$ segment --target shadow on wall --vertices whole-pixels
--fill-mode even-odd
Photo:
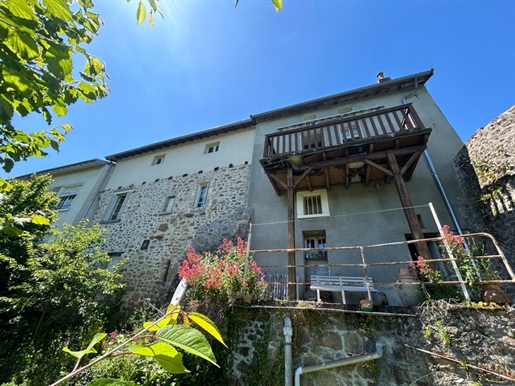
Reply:
[[[484,231],[493,235],[499,242],[511,265],[515,265],[515,249],[511,247],[515,245],[515,234],[513,230],[515,226],[515,165],[510,165],[510,160],[502,164],[497,160],[470,156],[467,146],[473,146],[467,143],[458,154],[454,161],[455,168],[466,200],[464,204],[467,216],[472,227],[471,231],[476,232]],[[506,153],[505,157],[513,157]]]

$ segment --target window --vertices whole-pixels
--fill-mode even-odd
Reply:
[[[153,158],[152,165],[158,165],[163,163],[165,158],[165,154],[160,154],[162,155],[158,155]]]
[[[314,217],[325,216],[329,216],[329,210],[327,194],[327,190],[315,190],[313,191],[309,191],[297,192],[297,217],[300,218]]]
[[[143,250],[147,250],[149,248],[150,240],[147,239],[143,241],[141,246],[140,249]]]
[[[325,231],[309,231],[304,233],[304,244],[305,248],[318,249],[320,250],[308,251],[306,252],[305,257],[307,259],[327,259],[327,251],[321,250],[319,249],[327,248],[326,238]]]
[[[120,213],[124,203],[125,202],[127,197],[127,193],[119,193],[121,194],[117,194],[115,198],[114,205],[111,210],[106,220],[109,221],[114,221],[119,220]]]
[[[169,196],[166,198],[165,205],[163,211],[163,212],[167,213],[171,213],[173,209],[175,201],[175,195],[171,195],[173,196]]]
[[[204,154],[207,154],[211,153],[218,152],[219,148],[219,146],[220,142],[214,142],[216,143],[211,143],[206,145],[204,152]]]
[[[76,186],[72,187],[66,187],[60,192],[58,196],[60,200],[58,204],[57,205],[57,209],[60,210],[68,210],[70,207],[77,194],[80,189],[80,186]]]
[[[206,204],[208,189],[208,185],[207,183],[199,186],[196,199],[195,202],[195,208],[203,208]]]
[[[352,122],[347,122],[342,125],[342,136],[346,139],[357,139],[361,137],[361,122],[355,121],[350,121]]]
[[[106,268],[109,272],[113,272],[114,268],[117,264],[119,264],[122,259],[122,254],[119,252],[115,253],[109,253],[110,258],[111,256],[111,260],[108,264]]]

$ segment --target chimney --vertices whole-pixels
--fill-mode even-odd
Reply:
[[[379,83],[381,83],[386,82],[391,80],[391,78],[389,77],[385,77],[383,72],[379,72],[376,76],[377,76],[378,82]]]

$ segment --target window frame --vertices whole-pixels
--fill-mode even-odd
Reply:
[[[57,195],[59,201],[56,206],[59,211],[65,211],[69,210],[75,199],[79,193],[80,189],[83,185],[72,185],[70,186],[66,186],[62,187]]]
[[[296,204],[297,218],[300,219],[304,218],[325,217],[330,216],[329,205],[327,193],[327,190],[323,189],[317,189],[319,190],[305,191],[298,191],[296,195]],[[320,198],[321,209],[322,211],[321,213],[307,214],[305,213],[304,204],[306,198],[311,197],[316,197],[319,196]]]
[[[166,196],[165,201],[163,208],[161,212],[163,214],[167,214],[172,213],[175,206],[176,198],[178,197],[174,194],[172,194]],[[170,208],[170,202],[172,203]]]
[[[156,165],[160,165],[164,163],[165,158],[166,154],[155,155],[152,161],[152,166]]]
[[[209,143],[205,145],[204,154],[211,154],[215,153],[219,151],[220,143],[220,141],[215,142]]]
[[[121,220],[121,215],[127,203],[129,196],[132,191],[120,191],[115,193],[108,208],[104,217],[104,222],[117,222]],[[120,198],[124,197],[122,202],[120,204]]]
[[[205,182],[199,184],[195,198],[194,205],[194,209],[202,209],[206,207],[207,205],[207,198],[209,191],[209,182]],[[204,194],[202,193],[205,192]]]

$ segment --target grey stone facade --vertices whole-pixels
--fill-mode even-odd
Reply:
[[[475,225],[472,231],[485,231],[494,235],[502,244],[503,250],[513,265],[515,261],[515,235],[513,231],[515,227],[515,106],[513,106],[486,126],[478,130],[469,140],[454,160],[458,177],[466,199],[466,213],[471,219],[470,223]]]
[[[127,283],[127,298],[134,300],[144,297],[165,301],[164,297],[171,291],[170,285],[189,246],[193,245],[197,251],[217,249],[223,238],[233,239],[237,236],[245,237],[250,219],[250,214],[246,206],[248,193],[249,165],[240,165],[232,167],[221,167],[209,172],[191,175],[174,176],[149,183],[125,186],[101,192],[98,206],[94,220],[104,224],[107,251],[127,259],[124,269],[124,277]],[[117,196],[121,191],[127,195],[118,219],[113,221],[108,221],[106,216],[112,209]],[[201,208],[195,208],[199,184],[209,184],[206,204]],[[165,212],[166,199],[172,195],[176,198],[171,212]],[[149,246],[143,246],[146,239]]]

